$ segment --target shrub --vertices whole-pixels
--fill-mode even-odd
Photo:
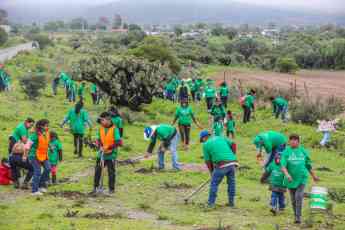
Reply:
[[[279,72],[286,73],[294,73],[298,70],[298,66],[295,59],[294,58],[290,58],[287,57],[283,58],[278,59],[276,66]]]
[[[31,39],[35,41],[39,44],[39,48],[42,49],[46,48],[48,46],[52,45],[53,43],[48,36],[40,34],[34,34],[36,35],[32,35]]]
[[[20,84],[24,92],[28,97],[31,100],[36,100],[41,94],[41,90],[42,90],[46,87],[47,83],[46,76],[43,74],[45,73],[31,73],[27,75],[20,79]]]
[[[297,101],[290,106],[291,116],[291,120],[295,122],[309,124],[315,124],[317,120],[325,119],[327,118],[329,119],[341,113],[345,110],[344,102],[340,99],[335,97],[331,97],[324,99],[322,99],[319,97],[314,100],[309,100],[306,98]]]

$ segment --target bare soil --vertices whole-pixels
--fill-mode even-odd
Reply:
[[[297,91],[304,91],[304,84],[306,84],[308,88],[309,92],[311,96],[318,96],[325,97],[334,96],[345,99],[345,71],[327,71],[319,70],[315,71],[303,70],[294,75],[271,72],[261,71],[259,70],[255,72],[253,71],[244,71],[226,71],[226,80],[230,82],[236,79],[240,79],[244,83],[260,83],[268,86],[282,88],[289,88],[296,83]],[[218,84],[223,81],[224,77],[224,72],[220,72],[214,76]]]

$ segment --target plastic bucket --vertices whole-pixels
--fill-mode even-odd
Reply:
[[[310,195],[310,208],[314,210],[326,210],[328,206],[328,192],[327,188],[321,187],[312,187],[312,189]]]

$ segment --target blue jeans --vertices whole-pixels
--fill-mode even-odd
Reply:
[[[272,149],[272,153],[268,154],[267,158],[264,165],[265,168],[269,166],[269,165],[274,159],[277,154],[281,155],[284,150],[285,150],[286,146],[284,143],[283,145],[281,145],[277,147]]]
[[[280,192],[272,191],[271,198],[271,203],[272,209],[277,210],[278,208],[280,209],[284,209],[285,207],[285,197],[283,192]]]
[[[280,118],[279,117],[281,114],[281,119],[285,122],[287,118],[286,119],[288,111],[288,106],[276,106],[275,110],[275,114],[276,118]]]
[[[48,160],[46,160],[42,162],[38,161],[36,158],[32,160],[30,160],[30,162],[33,167],[34,171],[32,187],[32,191],[33,193],[38,191],[40,187],[46,187],[46,182],[48,181],[51,168],[50,164]],[[42,174],[41,172],[41,165],[44,169]]]
[[[172,140],[168,148],[170,151],[172,155],[172,167],[175,169],[180,170],[180,166],[178,162],[178,156],[177,149],[180,136],[177,132],[175,136]],[[164,158],[165,151],[160,148],[158,150],[158,161],[159,169],[165,169]]]
[[[218,187],[219,185],[222,181],[225,176],[226,176],[227,180],[228,188],[227,187],[229,205],[232,206],[234,205],[234,199],[236,190],[235,175],[235,166],[227,166],[229,167],[221,168],[217,168],[213,170],[211,181],[209,194],[208,203],[209,206],[213,206],[215,203],[217,196]]]
[[[325,146],[330,140],[330,137],[331,135],[329,131],[323,131],[323,138],[320,143],[321,146]]]

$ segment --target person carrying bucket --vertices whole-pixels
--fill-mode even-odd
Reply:
[[[282,154],[281,161],[282,171],[285,176],[284,183],[288,188],[290,193],[292,206],[295,218],[295,223],[300,225],[301,221],[304,194],[304,190],[308,180],[308,175],[310,174],[315,182],[319,181],[319,179],[312,168],[311,160],[308,152],[305,148],[300,145],[300,137],[296,134],[292,134],[289,138],[289,145]]]
[[[178,162],[178,154],[177,149],[180,136],[175,127],[167,124],[162,124],[155,126],[145,127],[144,132],[144,139],[151,141],[147,149],[145,156],[147,158],[151,155],[158,140],[162,141],[158,149],[158,162],[159,170],[163,170],[165,168],[164,159],[164,155],[167,150],[170,150],[172,157],[172,166],[174,170],[180,171],[181,169],[180,165]]]

